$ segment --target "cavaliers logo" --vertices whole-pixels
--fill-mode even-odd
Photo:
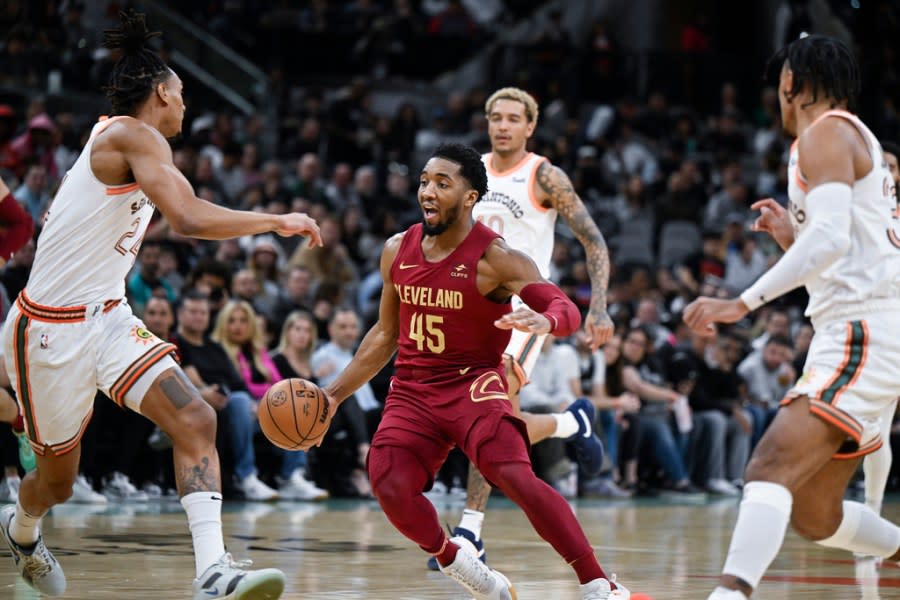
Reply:
[[[269,397],[270,402],[273,407],[277,407],[282,405],[287,402],[287,395],[283,390],[279,390],[272,393]]]
[[[131,331],[131,335],[136,342],[146,346],[159,340],[152,332],[141,326],[134,326]]]
[[[508,396],[506,387],[500,375],[494,371],[488,371],[479,376],[470,386],[470,398],[472,402],[477,403],[492,400],[508,400]]]

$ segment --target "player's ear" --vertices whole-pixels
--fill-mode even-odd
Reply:
[[[526,138],[530,138],[532,135],[536,127],[536,121],[532,120],[533,121],[528,122],[526,128]]]
[[[156,86],[155,91],[158,96],[163,103],[168,104],[168,89],[167,85],[165,81],[160,81]]]
[[[472,189],[467,192],[464,202],[465,202],[465,206],[470,207],[474,206],[480,196],[476,190]]]

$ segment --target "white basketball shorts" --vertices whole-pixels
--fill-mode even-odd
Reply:
[[[881,433],[884,408],[893,403],[900,393],[900,380],[895,371],[900,358],[900,313],[872,313],[860,320],[837,320],[826,322],[814,334],[801,378],[781,404],[788,404],[798,396],[808,395],[811,413],[847,434],[847,442],[834,457],[841,459],[855,458],[877,450],[882,444]]]
[[[34,303],[23,290],[11,309],[3,329],[3,348],[6,367],[26,423],[26,430],[34,451],[44,456],[51,449],[55,455],[65,454],[77,446],[90,419],[97,390],[102,391],[118,404],[139,412],[141,400],[159,374],[177,364],[172,357],[176,347],[149,332],[124,301],[106,301],[85,306],[51,307]]]

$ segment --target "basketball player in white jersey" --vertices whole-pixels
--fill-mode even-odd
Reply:
[[[79,158],[67,174],[55,198],[39,240],[31,277],[11,311],[2,336],[6,364],[25,418],[29,438],[37,456],[37,468],[23,479],[17,504],[0,510],[0,536],[5,540],[25,581],[46,596],[60,596],[67,586],[63,570],[42,541],[40,521],[52,506],[69,499],[78,470],[81,436],[89,420],[97,388],[117,403],[151,419],[172,438],[176,482],[194,542],[196,576],[193,585],[193,599],[273,600],[282,595],[285,577],[279,569],[248,570],[225,551],[221,523],[221,488],[219,462],[215,446],[216,416],[170,355],[175,347],[149,332],[124,301],[124,278],[131,268],[155,206],[178,233],[204,239],[222,239],[273,231],[283,235],[308,234],[311,243],[321,243],[316,223],[304,214],[273,215],[227,210],[197,198],[183,175],[176,169],[167,139],[180,133],[185,109],[181,81],[144,42],[155,35],[146,30],[143,15],[122,13],[120,28],[105,33],[104,46],[122,49],[106,91],[114,116],[97,124]]]
[[[568,176],[545,158],[527,150],[527,143],[537,126],[538,106],[532,95],[518,88],[508,87],[495,91],[486,102],[485,108],[492,151],[482,157],[488,174],[488,191],[472,212],[474,217],[504,237],[507,245],[532,257],[544,278],[549,277],[557,216],[561,216],[583,246],[592,288],[590,305],[584,326],[593,352],[608,340],[613,331],[613,324],[605,309],[609,270],[608,252],[603,236],[575,191]],[[603,459],[602,445],[592,431],[595,409],[587,399],[579,399],[560,414],[532,414],[519,411],[519,390],[527,383],[543,344],[544,336],[514,331],[504,355],[510,398],[517,415],[525,421],[531,444],[552,437],[569,439],[574,442],[579,460],[587,473],[597,474]],[[481,531],[491,487],[470,463],[466,507],[454,534],[468,537],[475,545],[480,557],[485,558]],[[513,297],[514,309],[522,304],[518,297]],[[437,563],[429,560],[429,568],[436,571]]]
[[[863,456],[881,447],[881,421],[884,410],[900,393],[896,367],[900,354],[900,234],[891,178],[880,145],[868,128],[848,110],[854,106],[860,85],[858,67],[850,50],[840,41],[822,36],[807,36],[792,43],[775,55],[772,64],[780,69],[778,90],[784,129],[797,138],[790,154],[788,211],[769,200],[760,201],[756,230],[769,232],[785,251],[780,260],[736,300],[697,299],[685,309],[685,321],[698,332],[708,331],[714,322],[735,322],[754,309],[803,284],[811,297],[806,312],[816,329],[802,376],[783,401],[782,407],[755,450],[746,471],[744,493],[722,577],[709,600],[743,600],[752,593],[781,546],[789,522],[797,533],[822,545],[897,561],[900,557],[900,529],[862,503],[843,501],[846,486]]]

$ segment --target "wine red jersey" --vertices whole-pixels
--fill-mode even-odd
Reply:
[[[483,296],[477,288],[477,265],[490,243],[500,236],[477,221],[467,236],[453,252],[441,261],[432,263],[426,260],[421,248],[423,232],[421,223],[407,229],[391,268],[391,277],[400,300],[398,352],[394,367],[426,368],[435,371],[463,370],[498,367],[510,336],[510,331],[496,328],[493,322],[511,310],[509,303],[496,303]]]

